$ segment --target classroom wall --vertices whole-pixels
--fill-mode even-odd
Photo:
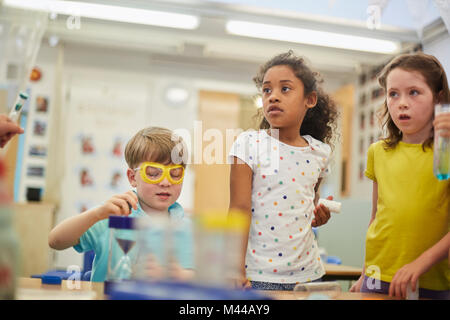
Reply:
[[[132,127],[122,131],[124,136],[133,134],[138,128],[150,125],[167,127],[171,129],[183,128],[191,130],[198,113],[198,94],[199,90],[234,93],[243,96],[252,96],[257,92],[251,79],[256,70],[213,65],[197,66],[182,60],[163,59],[143,52],[112,48],[108,49],[78,44],[64,44],[59,48],[52,48],[43,43],[36,65],[47,63],[55,57],[57,49],[63,54],[63,65],[60,76],[55,75],[55,79],[61,79],[62,101],[59,107],[63,110],[59,116],[64,132],[60,133],[59,145],[50,147],[66,152],[57,156],[58,165],[64,164],[63,177],[58,177],[62,182],[60,201],[55,220],[56,224],[69,217],[79,213],[80,201],[75,201],[76,195],[86,199],[88,207],[95,206],[106,200],[113,192],[105,187],[103,194],[96,190],[97,198],[86,190],[76,191],[73,171],[80,167],[80,163],[90,160],[77,158],[72,151],[79,147],[73,133],[82,128],[87,132],[95,127],[92,123],[94,117],[99,122],[100,103],[104,107],[108,107],[108,99],[122,99],[124,109],[136,107],[119,97],[126,94],[137,99],[136,103],[141,105],[144,114]],[[170,84],[180,84],[190,91],[190,99],[187,105],[181,108],[174,108],[166,105],[163,98],[163,91]],[[55,252],[54,267],[64,268],[70,265],[82,265],[82,256],[71,249]],[[193,209],[195,174],[188,171],[180,199],[180,203],[187,209]],[[87,97],[93,100],[92,106],[95,116],[82,118],[76,116],[73,109],[80,103],[88,101]],[[329,194],[334,194],[339,189],[334,187],[335,178],[331,175],[329,183],[324,183],[323,189]],[[326,89],[339,88],[342,79],[325,78]],[[110,166],[106,163],[96,167],[99,175],[102,171],[108,171]],[[97,128],[109,133],[107,118],[105,123]],[[118,126],[121,122],[117,122],[108,124]],[[107,142],[107,137],[104,137],[102,144]],[[83,97],[83,90],[87,90],[86,96]],[[333,170],[334,174],[338,175],[337,171]]]
[[[65,44],[63,50],[64,56],[63,79],[65,96],[72,84],[80,82],[87,87],[93,86],[95,90],[102,90],[97,83],[127,83],[127,88],[142,97],[145,113],[142,122],[129,130],[130,136],[139,126],[154,125],[164,126],[172,129],[183,128],[192,129],[192,125],[197,116],[198,90],[230,92],[250,96],[256,92],[251,79],[253,75],[251,70],[220,70],[220,68],[196,68],[191,65],[155,59],[143,52],[135,52],[119,49],[109,50],[83,45]],[[340,180],[340,160],[341,152],[339,146],[335,151],[335,159],[332,164],[333,174],[322,186],[322,195],[334,195],[338,200],[343,202],[343,209],[341,215],[334,215],[327,225],[319,228],[319,245],[326,248],[329,255],[339,256],[345,264],[357,266],[362,265],[365,234],[370,215],[370,193],[364,197],[339,199],[338,195]],[[163,100],[162,92],[166,86],[173,83],[180,84],[188,88],[191,94],[191,100],[186,107],[179,109],[167,107]],[[65,267],[72,264],[82,265],[82,256],[71,249],[55,253],[54,266]],[[187,208],[193,207],[195,177],[188,172],[180,201]],[[53,63],[58,49],[43,44],[36,65]],[[449,38],[442,42],[430,43],[425,49],[431,53],[436,52],[436,56],[442,56],[441,61],[446,62]],[[65,203],[59,209],[56,216],[56,223],[79,212]],[[329,77],[325,79],[326,89],[338,89],[342,83]],[[93,199],[88,202],[92,205],[98,205],[97,200]],[[62,115],[68,125],[71,120],[66,115]],[[64,98],[62,108],[68,108]],[[64,191],[61,197],[63,201],[66,197]],[[67,161],[61,155],[60,161]]]
[[[172,129],[183,128],[191,128],[197,116],[198,98],[198,90],[205,90],[234,93],[244,96],[252,96],[257,92],[251,80],[255,69],[224,68],[220,66],[205,66],[200,68],[191,63],[176,60],[170,61],[141,52],[122,49],[109,49],[77,44],[64,44],[62,48],[51,48],[44,42],[38,57],[37,65],[55,63],[58,49],[63,51],[62,85],[62,104],[58,107],[63,109],[68,108],[66,96],[72,83],[81,82],[85,87],[93,86],[93,91],[102,89],[96,85],[101,82],[118,84],[123,83],[141,99],[146,111],[141,123],[128,131],[130,135],[140,126],[153,125],[165,126]],[[341,151],[338,147],[335,153],[332,175],[322,186],[322,195],[334,195],[336,200],[343,201],[342,214],[334,215],[327,225],[319,228],[319,245],[326,248],[328,254],[340,256],[344,264],[358,266],[362,265],[364,240],[370,215],[370,193],[366,193],[364,197],[351,197],[340,199],[338,195],[340,184],[340,162]],[[166,86],[173,83],[180,84],[186,87],[191,93],[188,105],[180,109],[167,107],[163,100],[162,92]],[[447,70],[450,68],[449,37],[424,46],[425,51],[436,55],[443,63]],[[63,267],[73,264],[82,265],[82,257],[71,248],[62,252],[55,253],[54,266]],[[187,208],[193,207],[195,177],[188,172],[180,201]],[[344,84],[341,79],[336,79],[325,75],[325,88],[329,93],[337,90]],[[78,213],[72,208],[61,206],[56,214],[56,222]],[[66,112],[60,116],[65,128],[71,121]],[[67,166],[66,157],[58,155],[57,160]],[[92,206],[105,199],[94,200]],[[53,75],[54,79],[59,79],[58,75]],[[124,108],[129,107],[124,103]]]
[[[446,33],[448,34],[443,35],[436,39],[428,43],[425,43],[423,47],[423,51],[428,54],[431,54],[438,58],[445,70],[448,78],[450,74],[450,33]]]
[[[79,190],[75,188],[77,175],[75,171],[83,164],[96,162],[95,173],[98,178],[109,174],[114,163],[126,170],[125,162],[118,159],[111,160],[106,156],[107,146],[113,137],[112,132],[128,139],[140,128],[149,125],[191,130],[198,114],[198,91],[208,91],[232,93],[246,98],[257,93],[251,80],[256,70],[252,64],[245,68],[238,64],[218,64],[206,59],[203,64],[199,64],[200,58],[190,58],[170,57],[122,48],[117,44],[115,48],[92,46],[74,43],[62,43],[57,47],[50,47],[44,42],[39,53],[37,65],[45,68],[45,78],[37,87],[42,93],[50,96],[50,108],[58,108],[60,112],[54,120],[61,130],[52,134],[50,147],[55,155],[49,159],[48,169],[61,173],[45,183],[61,184],[61,190],[49,197],[59,201],[55,224],[80,212],[82,198],[88,207],[98,205],[118,190],[109,189],[106,185],[98,186],[94,193],[92,189]],[[341,181],[341,157],[344,152],[337,145],[332,163],[332,174],[323,184],[321,190],[323,196],[332,195],[342,203],[342,213],[333,215],[328,224],[319,228],[319,246],[324,247],[329,255],[339,256],[346,265],[361,266],[364,255],[364,241],[371,210],[371,185],[350,189],[349,197],[343,198],[339,197]],[[424,51],[437,56],[450,76],[450,36],[447,34],[424,44]],[[79,158],[75,150],[79,145],[79,132],[97,134],[99,149],[105,156],[96,158]],[[164,89],[173,84],[180,85],[188,89],[190,96],[188,103],[181,107],[168,106],[163,99]],[[193,171],[188,170],[179,202],[188,210],[194,207],[194,187],[196,178]],[[82,256],[71,249],[55,253],[53,267],[65,268],[69,265],[82,265]],[[334,92],[343,86],[342,78],[334,78],[325,74],[325,91]],[[117,112],[103,115],[101,111],[112,106]],[[54,67],[61,57],[61,68]],[[79,115],[80,106],[86,113]],[[26,127],[27,131],[33,130],[31,124]],[[26,150],[32,140],[27,139]],[[93,112],[87,111],[86,107],[91,107]],[[22,173],[23,180],[27,168]],[[23,192],[20,200],[25,200]]]
[[[333,213],[327,224],[322,226],[318,227],[318,246],[324,248],[329,256],[336,256],[340,258],[343,265],[362,267],[364,258],[365,239],[371,212],[371,202],[367,200],[358,198],[343,198],[337,200],[342,203],[341,212],[338,214]]]

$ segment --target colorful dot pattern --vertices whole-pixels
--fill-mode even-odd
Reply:
[[[329,172],[328,162],[332,149],[327,145],[309,136],[303,136],[310,145],[306,147],[295,147],[282,143],[271,137],[264,131],[247,131],[238,136],[231,149],[230,156],[237,156],[253,169],[252,216],[246,260],[246,268],[247,276],[256,281],[283,283],[303,282],[321,277],[324,273],[324,268],[319,258],[318,247],[311,228],[314,206],[313,202],[315,194],[314,188],[319,178],[327,176]]]

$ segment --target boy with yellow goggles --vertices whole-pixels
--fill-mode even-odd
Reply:
[[[182,158],[187,152],[183,140],[168,129],[157,127],[147,127],[137,132],[126,145],[124,154],[127,165],[126,173],[131,187],[135,189],[111,197],[101,205],[84,211],[83,214],[75,215],[61,222],[50,232],[48,241],[51,248],[59,250],[64,250],[72,246],[78,253],[94,250],[96,258],[93,260],[91,282],[102,282],[107,279],[108,259],[113,250],[123,250],[118,247],[110,247],[109,237],[103,236],[109,233],[109,227],[108,220],[110,216],[125,216],[138,219],[144,217],[163,216],[175,221],[180,228],[182,236],[173,237],[171,245],[175,248],[169,267],[169,262],[151,258],[152,266],[167,269],[169,277],[181,281],[194,278],[194,241],[192,225],[190,215],[185,213],[181,205],[176,201],[180,196],[184,174],[184,165],[162,165],[172,160],[173,150]],[[165,244],[165,237],[155,236],[153,246],[163,248]],[[169,183],[161,183],[166,178]],[[140,176],[135,172],[140,169]],[[160,161],[156,163],[151,161]]]
[[[161,182],[166,177],[170,183],[175,184],[181,184],[183,180],[184,176],[184,167],[181,165],[177,165],[173,164],[169,165],[164,165],[159,163],[153,162],[143,162],[139,167],[134,169],[134,171],[140,170],[140,175],[143,181],[150,184],[157,184]]]

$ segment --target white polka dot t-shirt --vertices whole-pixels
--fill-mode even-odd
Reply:
[[[325,271],[320,258],[317,245],[311,225],[313,218],[315,187],[319,178],[324,177],[329,174],[329,160],[331,152],[330,146],[315,139],[308,135],[302,137],[310,144],[306,147],[295,147],[283,143],[262,131],[247,131],[240,134],[232,146],[229,157],[236,157],[244,161],[253,170],[252,199],[252,215],[246,257],[246,275],[249,280],[277,283],[285,283],[308,282],[322,277]]]

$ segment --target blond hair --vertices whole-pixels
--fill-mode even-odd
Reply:
[[[156,162],[164,164],[169,163],[181,164],[186,167],[187,149],[183,140],[169,129],[158,127],[148,127],[139,131],[130,139],[125,148],[125,159],[129,167],[133,169],[137,167],[141,163],[147,161]]]

